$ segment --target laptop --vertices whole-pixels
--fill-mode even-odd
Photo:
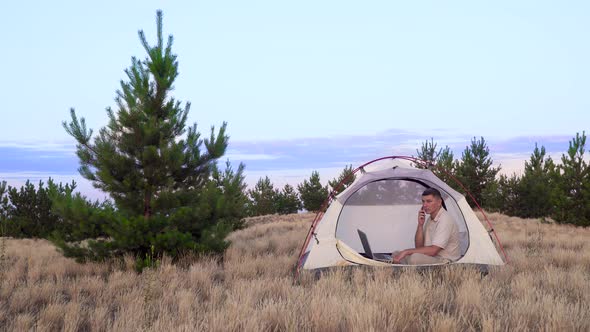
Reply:
[[[357,229],[358,234],[366,255],[371,259],[384,262],[392,263],[391,258],[392,260],[392,258],[391,254],[381,253],[373,253],[371,247],[370,247],[368,239],[365,233],[359,229]]]

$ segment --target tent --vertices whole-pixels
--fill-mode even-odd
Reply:
[[[417,165],[435,167],[413,157],[388,156],[371,161],[353,170],[355,180],[338,195],[330,194],[320,212],[316,215],[300,252],[296,272],[297,276],[301,269],[319,269],[337,266],[369,265],[374,266],[401,266],[371,259],[365,254],[358,230],[365,232],[373,253],[388,253],[414,247],[414,238],[417,214],[421,206],[421,194],[427,188],[432,187],[441,191],[444,206],[456,222],[460,233],[461,258],[448,264],[476,264],[480,266],[503,265],[504,261],[499,254],[492,239],[493,234],[499,248],[504,253],[496,234],[484,213],[484,218],[487,222],[488,231],[477,217],[464,196],[435,176],[431,170],[414,167]]]

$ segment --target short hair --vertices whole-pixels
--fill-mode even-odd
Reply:
[[[434,197],[442,200],[442,196],[439,190],[431,187],[432,188],[428,188],[423,192],[422,196],[426,196],[430,195],[434,196]]]

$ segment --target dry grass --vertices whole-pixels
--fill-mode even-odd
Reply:
[[[0,287],[0,330],[17,331],[139,331],[241,331],[308,330],[331,331],[349,330],[442,331],[471,330],[495,331],[550,330],[589,331],[590,326],[590,230],[490,214],[490,218],[501,237],[511,261],[511,265],[494,269],[485,277],[473,269],[455,266],[432,272],[407,271],[394,273],[384,268],[336,269],[329,271],[316,280],[308,274],[304,274],[300,284],[292,284],[292,271],[300,245],[314,216],[308,215],[263,217],[249,220],[247,228],[231,235],[232,245],[221,262],[211,258],[187,259],[186,265],[176,266],[165,260],[156,270],[149,270],[140,275],[134,272],[129,258],[119,265],[95,264],[82,265],[61,257],[47,241],[8,240]]]

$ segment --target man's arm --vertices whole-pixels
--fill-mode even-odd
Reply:
[[[415,246],[416,248],[423,247],[424,245],[424,235],[423,224],[418,224],[415,236]]]
[[[430,245],[432,246],[424,246],[416,248],[410,249],[406,249],[407,255],[413,254],[416,253],[424,254],[430,256],[436,256],[442,248],[434,245]]]
[[[432,245],[433,246],[424,246],[416,248],[403,250],[399,254],[394,257],[392,257],[393,262],[396,263],[400,263],[401,260],[405,257],[412,254],[417,253],[418,253],[430,256],[436,256],[440,250],[443,250],[440,247]]]
[[[424,228],[423,226],[425,222],[425,214],[422,208],[419,212],[418,219],[418,223],[415,236],[415,246],[416,248],[423,247],[424,245]]]

